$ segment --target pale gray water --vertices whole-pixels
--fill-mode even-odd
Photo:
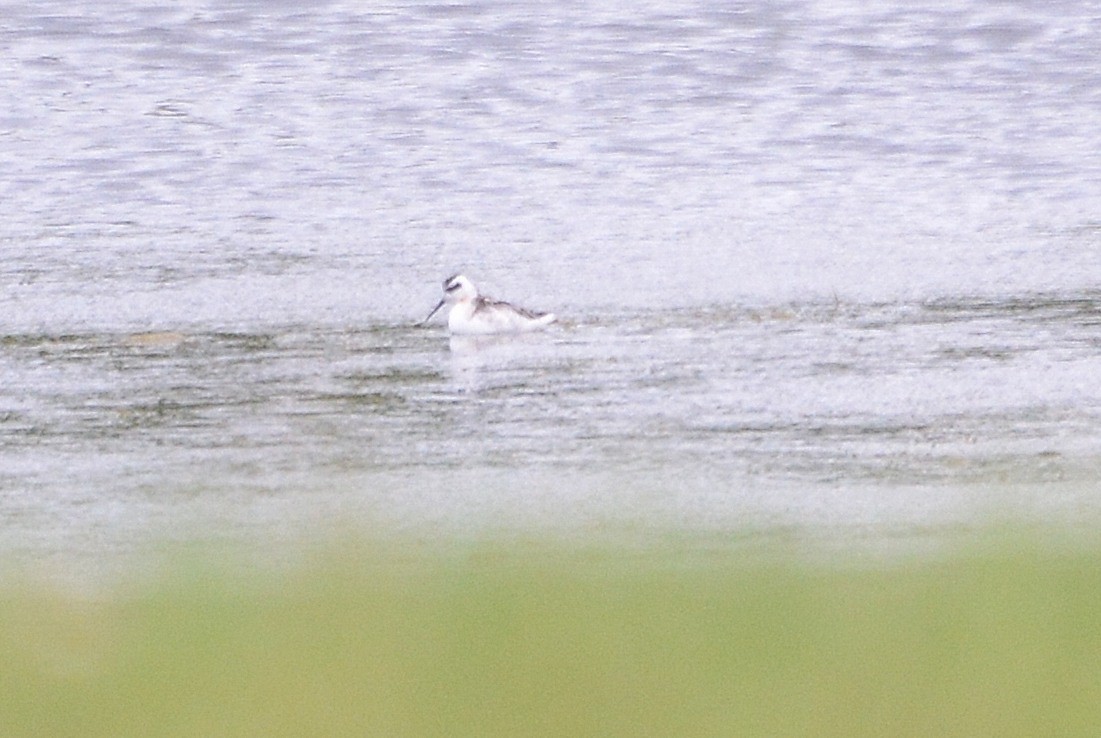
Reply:
[[[93,554],[184,530],[272,538],[315,527],[370,524],[433,535],[486,530],[649,528],[793,530],[839,538],[921,535],[1000,516],[1097,522],[1101,496],[1101,5],[1069,2],[845,3],[834,0],[731,3],[311,3],[259,2],[93,3],[5,2],[0,19],[0,545],[9,552]],[[413,328],[437,300],[440,280],[460,269],[496,296],[561,314],[562,324],[548,334],[452,352],[443,327]]]

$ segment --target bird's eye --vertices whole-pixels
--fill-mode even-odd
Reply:
[[[449,292],[453,291],[457,289],[461,286],[460,283],[456,282],[449,285],[445,288],[445,291]]]

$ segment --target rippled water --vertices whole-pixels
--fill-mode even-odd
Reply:
[[[1097,520],[1101,446],[1101,222],[1101,13],[1091,3],[975,2],[930,6],[825,2],[588,4],[486,2],[443,4],[275,3],[8,3],[0,33],[0,195],[0,538],[7,551],[93,553],[181,529],[269,537],[316,526],[368,523],[424,532],[647,526],[730,531],[759,528],[874,538],[941,530],[996,514]],[[513,340],[451,346],[442,326],[413,328],[437,300],[440,280],[460,269],[495,295],[564,316],[555,331]]]

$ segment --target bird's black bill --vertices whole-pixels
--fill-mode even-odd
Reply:
[[[441,300],[432,310],[427,317],[418,324],[422,326],[426,324],[439,310],[445,304],[445,300]]]

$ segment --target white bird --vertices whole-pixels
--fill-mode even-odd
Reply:
[[[534,312],[480,295],[474,285],[464,276],[458,273],[443,282],[444,296],[420,325],[426,324],[446,303],[452,306],[448,316],[448,327],[452,334],[478,335],[525,332],[543,328],[556,320],[555,314]]]

